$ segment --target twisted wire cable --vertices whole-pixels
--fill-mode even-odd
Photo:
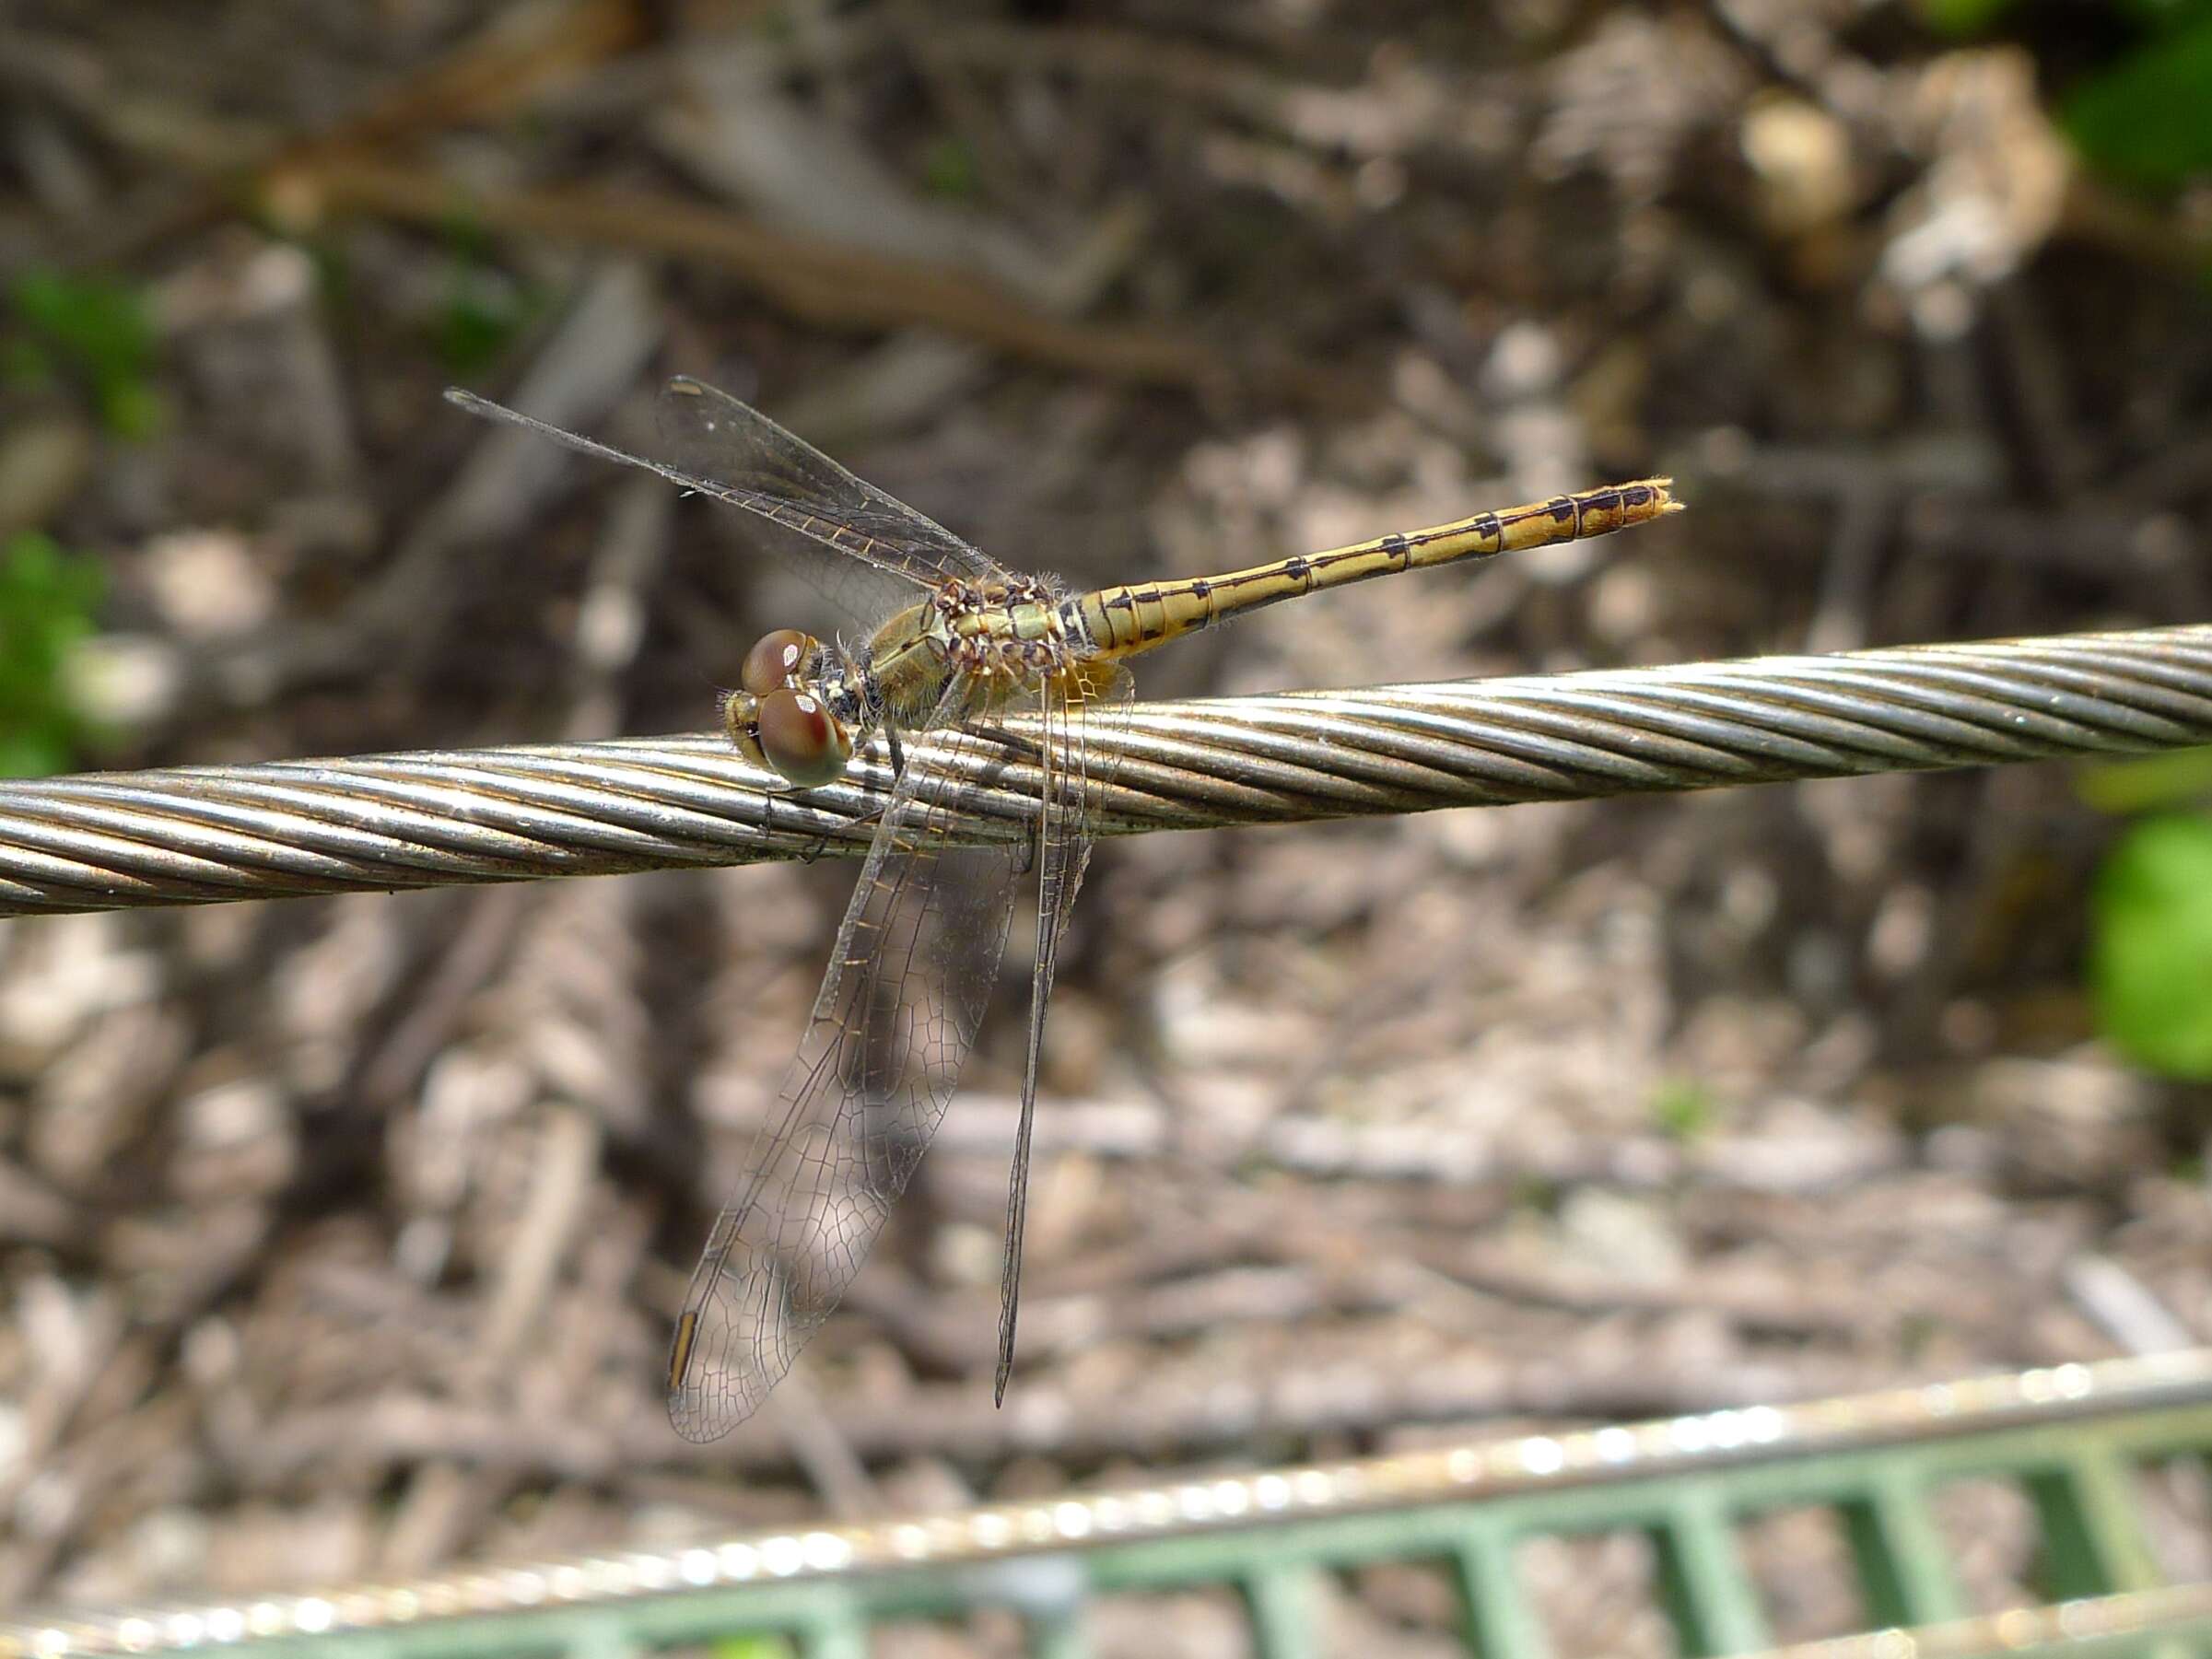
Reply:
[[[1111,766],[1101,826],[1107,834],[1282,822],[2156,750],[2212,742],[2212,625],[1137,706],[1093,732],[1088,747]],[[883,743],[872,742],[840,784],[796,794],[746,764],[718,736],[700,735],[62,777],[0,785],[0,917],[861,854],[892,777]],[[1036,812],[1036,722],[1014,717],[994,754],[946,765],[925,732],[907,744],[932,789],[960,801],[965,836],[999,841],[1023,834]]]

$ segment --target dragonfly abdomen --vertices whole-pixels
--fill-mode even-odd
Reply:
[[[1071,627],[1079,627],[1098,653],[1111,658],[1135,654],[1211,625],[1214,622],[1315,591],[1407,570],[1483,557],[1605,534],[1680,510],[1669,493],[1670,479],[1657,478],[1609,485],[1413,532],[1394,533],[1355,544],[1212,577],[1103,589],[1065,602]]]

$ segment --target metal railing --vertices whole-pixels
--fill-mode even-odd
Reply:
[[[1751,1407],[1624,1426],[1471,1442],[1407,1454],[794,1532],[748,1534],[670,1551],[633,1550],[463,1568],[410,1580],[202,1605],[170,1604],[0,1622],[0,1659],[66,1659],[248,1648],[263,1659],[304,1654],[334,1636],[363,1659],[457,1659],[555,1653],[586,1659],[750,1637],[812,1656],[863,1653],[873,1624],[1006,1609],[1026,1626],[1031,1652],[1068,1659],[1084,1651],[1085,1612],[1111,1596],[1224,1585],[1243,1601],[1254,1650],[1270,1659],[1321,1653],[1313,1609],[1317,1579],[1385,1560],[1437,1563],[1457,1588],[1463,1636],[1488,1659],[1542,1654],[1546,1643],[1515,1559],[1531,1538],[1636,1531],[1650,1540],[1658,1605],[1682,1653],[1750,1653],[1771,1646],[1769,1617],[1738,1546],[1739,1529],[1766,1513],[1817,1505],[1842,1521],[1867,1621],[1888,1630],[1796,1652],[1885,1659],[1902,1654],[2148,1652],[2151,1637],[2212,1641],[2212,1585],[2161,1584],[2143,1517],[2138,1475],[2155,1465],[2212,1453],[2212,1350],[2194,1349],[1796,1404]],[[1950,1482],[1994,1479],[2017,1485],[2033,1503],[2045,1606],[1979,1614],[1967,1603],[1956,1541],[1938,1523],[1931,1502]]]

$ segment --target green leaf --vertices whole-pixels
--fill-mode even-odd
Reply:
[[[151,318],[137,290],[120,283],[36,269],[18,278],[9,291],[10,309],[34,338],[8,354],[18,363],[32,362],[41,344],[89,381],[104,421],[118,436],[146,438],[159,423],[159,401],[150,380],[156,358],[156,336]]]
[[[966,199],[974,197],[979,190],[979,174],[976,158],[968,145],[956,136],[942,135],[929,146],[922,161],[925,184],[932,193],[948,198]]]
[[[1539,1175],[1527,1174],[1513,1181],[1509,1202],[1516,1209],[1543,1215],[1557,1214],[1562,1199],[1562,1193],[1557,1182]]]
[[[545,309],[543,290],[517,284],[503,273],[478,261],[464,248],[456,258],[448,277],[446,294],[431,331],[431,343],[447,375],[461,380],[474,379],[497,360],[517,335]]]
[[[18,336],[0,339],[0,381],[9,385],[41,390],[53,381],[54,367],[50,352],[33,339]]]
[[[714,1642],[710,1650],[713,1659],[792,1659],[796,1650],[786,1638],[778,1634],[756,1633],[723,1638]]]
[[[70,754],[66,742],[57,742],[51,732],[11,732],[0,730],[0,777],[27,778],[51,776],[69,769]]]
[[[1717,1116],[1716,1104],[1710,1093],[1695,1082],[1675,1080],[1663,1082],[1655,1092],[1649,1108],[1657,1128],[1669,1138],[1686,1144],[1700,1139],[1711,1132]]]
[[[136,442],[150,438],[159,431],[165,415],[165,406],[158,391],[146,380],[135,379],[103,386],[99,391],[99,403],[104,426],[117,437]]]
[[[2086,159],[2103,172],[2145,189],[2173,190],[2212,170],[2212,14],[2206,14],[2157,39],[2078,87],[2062,106],[2059,122]]]
[[[2158,810],[2171,810],[2212,798],[2212,747],[2195,747],[2114,762],[2092,764],[2081,768],[2075,779],[2077,797],[2094,811],[2115,814],[2131,814]]]
[[[2124,9],[2148,30],[2160,31],[2182,29],[2212,16],[2212,0],[2124,0]]]
[[[79,741],[89,735],[67,697],[62,672],[70,649],[93,631],[93,613],[102,592],[101,572],[93,561],[67,554],[48,536],[24,532],[0,544],[0,775],[39,776],[68,768]]]
[[[2094,882],[2089,966],[2092,998],[2102,1035],[2127,1057],[2151,1070],[2184,1079],[2212,1079],[2212,819],[2194,814],[2168,814],[2134,825],[2107,856]]]
[[[1937,32],[1955,37],[1977,36],[1988,32],[2003,15],[2013,8],[2016,0],[1919,0],[1919,9],[1929,27]]]

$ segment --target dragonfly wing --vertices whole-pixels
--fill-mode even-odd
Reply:
[[[1039,885],[1038,933],[1032,978],[1030,1019],[1018,1127],[1012,1162],[994,1399],[1001,1404],[1012,1370],[1017,1321],[1031,1145],[1043,1032],[1060,939],[1087,867],[1094,838],[1093,821],[1109,782],[1112,747],[1096,742],[1105,727],[1127,713],[1134,687],[1129,671],[1115,665],[1104,685],[1094,689],[1073,679],[1047,685],[1044,697],[1040,760],[1042,781],[1036,862]]]
[[[1010,573],[975,546],[858,476],[759,411],[695,379],[680,376],[669,380],[657,403],[661,437],[675,462],[701,491],[922,585],[936,586],[949,579],[1004,580]]]
[[[975,769],[984,740],[945,726],[965,717],[966,688],[955,684],[935,715],[935,752],[910,756],[871,847],[799,1052],[748,1159],[743,1186],[719,1218],[690,1283],[671,1353],[668,1405],[673,1426],[688,1440],[716,1440],[753,1413],[844,1294],[941,1122],[985,1010],[1001,957],[1015,892],[1017,848],[953,846],[957,777]]]
[[[678,376],[663,389],[658,403],[661,436],[671,459],[644,456],[579,435],[457,388],[447,389],[448,401],[484,418],[521,427],[584,454],[650,472],[683,488],[738,507],[915,585],[934,586],[953,577],[1004,580],[1007,572],[977,549],[845,469],[767,416],[696,380]]]

